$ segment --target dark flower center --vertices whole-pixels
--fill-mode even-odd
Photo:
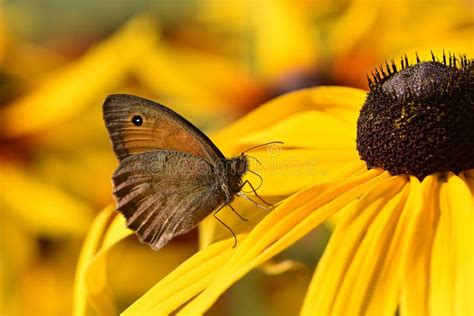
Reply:
[[[464,56],[457,58],[453,56],[443,56],[443,61],[438,61],[434,56],[432,61],[417,63],[410,66],[406,57],[402,61],[402,70],[398,71],[395,64],[386,65],[386,69],[378,68],[369,83],[370,91],[360,113],[357,129],[357,147],[360,156],[366,163],[369,168],[381,168],[388,171],[393,175],[402,174],[414,175],[421,180],[427,175],[440,171],[452,171],[457,173],[474,167],[474,72],[473,61]]]

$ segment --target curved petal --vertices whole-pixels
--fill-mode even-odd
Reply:
[[[367,302],[366,313],[370,315],[382,315],[395,314],[399,303],[400,286],[404,271],[406,258],[414,254],[409,251],[418,241],[418,233],[425,234],[417,229],[420,222],[425,221],[425,215],[422,201],[423,199],[420,182],[416,177],[410,177],[409,192],[408,197],[401,214],[394,233],[391,239],[386,255],[382,257],[383,263],[380,270],[380,274],[376,276],[375,282],[373,287],[367,298]]]
[[[232,246],[233,238],[215,243],[205,248],[190,258],[169,274],[130,306],[122,313],[123,316],[130,315],[141,315],[145,314],[156,315],[169,315],[184,303],[203,290],[215,277],[219,270],[230,257],[235,250]],[[242,239],[246,237],[241,235],[238,239]]]
[[[106,228],[110,223],[115,215],[114,208],[110,206],[105,209],[96,217],[91,226],[82,247],[77,266],[74,285],[73,310],[73,315],[77,316],[86,315],[87,313],[88,292],[87,288],[86,279],[87,270],[91,259],[97,252],[103,240]]]
[[[284,95],[274,99],[266,103],[242,118],[231,124],[226,128],[217,133],[213,139],[216,143],[224,152],[233,153],[239,153],[242,143],[237,149],[233,141],[247,135],[258,132],[267,128],[271,128],[274,124],[278,123],[297,113],[308,111],[326,111],[330,115],[337,115],[335,111],[336,108],[342,109],[347,112],[358,112],[366,97],[366,92],[362,90],[351,88],[327,86],[301,90]],[[271,136],[271,141],[275,138]]]
[[[408,186],[405,186],[401,192],[400,192],[386,204],[376,216],[366,231],[362,240],[358,245],[351,262],[344,273],[339,289],[336,294],[330,313],[339,314],[363,314],[368,302],[368,298],[384,266],[384,256],[387,254],[391,238],[395,232],[403,208],[408,194]]]
[[[275,209],[258,224],[254,228],[239,246],[231,258],[208,287],[180,311],[181,315],[196,314],[201,314],[208,309],[217,298],[230,286],[251,269],[269,259],[302,237],[343,206],[349,203],[378,182],[388,177],[388,175],[378,170],[371,170],[359,176],[355,176],[339,184],[323,184],[312,187],[294,195]]]
[[[123,217],[118,215],[113,206],[109,206],[99,214],[92,225],[82,249],[76,273],[74,297],[74,316],[85,315],[87,311],[87,301],[90,301],[97,312],[102,315],[116,315],[116,308],[107,283],[106,262],[106,254],[115,244],[132,234],[131,230],[126,229],[125,221]]]
[[[431,253],[434,235],[439,216],[439,187],[436,174],[424,178],[421,185],[423,203],[421,212],[419,214],[418,223],[415,224],[415,237],[408,253],[403,263],[403,273],[401,285],[400,310],[401,315],[429,315],[429,304],[428,306],[430,283],[430,265]]]
[[[431,262],[431,273],[430,310],[437,313],[467,315],[474,313],[474,302],[470,296],[474,291],[474,253],[473,249],[474,241],[474,205],[469,187],[462,179],[449,172],[447,182],[442,183],[440,195],[440,217],[434,240]]]
[[[355,201],[348,205],[338,214],[341,218],[326,248],[323,256],[319,262],[305,299],[301,315],[329,314],[342,282],[345,273],[349,267],[356,251],[363,239],[369,227],[376,216],[385,206],[400,190],[406,182],[400,177],[392,177],[382,182],[366,193],[357,201]]]
[[[338,155],[334,155],[335,161],[325,161],[325,151],[309,150],[284,150],[278,158],[272,159],[265,155],[253,154],[251,155],[259,160],[261,164],[251,162],[249,170],[255,172],[261,176],[263,180],[260,179],[251,172],[248,172],[245,179],[250,181],[256,188],[261,181],[263,181],[258,191],[260,195],[284,196],[298,191],[306,187],[316,184],[342,179],[353,174],[359,170],[366,169],[365,163],[354,157],[351,152],[341,151],[340,161],[337,161]],[[347,153],[346,158],[344,154]]]
[[[246,135],[236,140],[236,143],[249,144],[253,145],[267,142],[275,140],[283,142],[285,146],[293,147],[314,148],[342,148],[355,149],[355,136],[352,130],[342,121],[323,112],[313,111],[307,111],[294,114],[288,118],[272,125],[272,127],[260,130]],[[329,132],[331,137],[326,137]]]

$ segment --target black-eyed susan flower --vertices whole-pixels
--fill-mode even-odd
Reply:
[[[238,247],[232,248],[232,238],[204,245],[203,249],[176,268],[124,311],[124,315],[158,314],[163,315],[178,311],[178,315],[197,315],[206,312],[228,288],[251,270],[263,264],[327,220],[334,222],[334,231],[309,285],[301,310],[302,315],[346,314],[401,315],[468,315],[474,312],[473,302],[470,298],[474,283],[474,153],[473,62],[465,57],[444,56],[440,59],[412,64],[404,58],[401,65],[388,64],[387,68],[377,69],[371,82],[368,95],[362,90],[339,87],[322,87],[295,92],[278,98],[262,106],[217,134],[213,139],[228,153],[240,153],[244,148],[273,139],[284,140],[284,147],[258,151],[251,154],[261,162],[250,167],[265,179],[260,194],[277,199],[281,196],[290,195],[260,221],[240,231]],[[97,220],[84,247],[77,273],[76,312],[84,311],[87,297],[103,310],[111,304],[103,277],[105,254],[111,246],[131,233],[122,226],[123,220],[108,209]],[[208,242],[214,239],[212,225],[205,221],[201,229]]]

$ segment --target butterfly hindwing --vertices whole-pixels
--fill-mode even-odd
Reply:
[[[152,101],[135,96],[122,94],[109,95],[103,105],[103,115],[113,146],[114,151],[120,160],[133,154],[163,149],[189,153],[203,158],[212,163],[225,157],[219,150],[202,132],[181,116],[165,107]]]
[[[219,180],[213,166],[204,159],[190,154],[177,152],[169,150],[158,150],[132,155],[123,159],[113,176],[114,194],[117,201],[117,208],[125,217],[129,228],[135,231],[141,241],[149,244],[153,249],[158,250],[174,237],[188,232],[199,222],[225,202],[218,191],[220,187]]]

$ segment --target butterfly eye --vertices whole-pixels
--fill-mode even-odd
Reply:
[[[141,116],[137,115],[135,115],[131,120],[132,123],[136,126],[141,126],[143,122],[143,120]]]

